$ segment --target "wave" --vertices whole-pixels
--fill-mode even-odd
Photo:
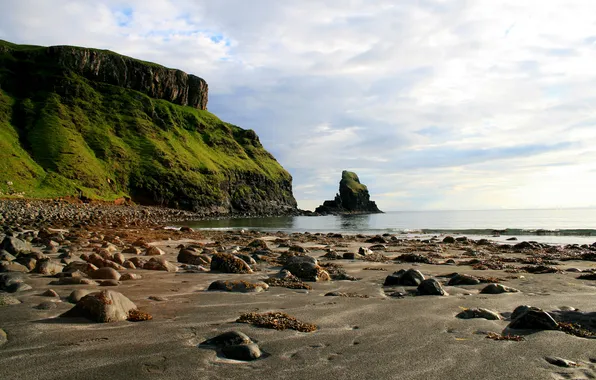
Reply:
[[[507,236],[517,236],[521,235],[526,236],[596,236],[596,229],[525,229],[508,228],[506,229],[430,229],[404,230],[396,231],[394,232],[409,233],[434,234],[450,234],[473,235]]]

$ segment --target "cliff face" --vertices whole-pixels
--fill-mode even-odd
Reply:
[[[316,213],[329,214],[371,213],[383,213],[378,208],[375,202],[370,200],[370,196],[367,187],[361,183],[356,173],[343,170],[340,182],[339,191],[334,200],[327,200],[315,210]]]
[[[144,204],[155,204],[217,214],[238,213],[263,214],[282,214],[296,211],[296,202],[292,195],[292,178],[263,147],[254,131],[246,130],[222,121],[207,111],[207,83],[201,78],[176,70],[122,56],[112,52],[66,46],[46,47],[16,45],[0,41],[0,194],[24,193],[25,197],[81,196],[86,198],[113,199],[125,196]]]

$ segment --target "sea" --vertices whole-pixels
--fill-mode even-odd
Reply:
[[[426,211],[396,211],[379,214],[353,215],[304,216],[220,219],[185,222],[184,224],[196,229],[215,230],[258,230],[266,232],[294,232],[360,234],[372,235],[390,233],[404,238],[423,239],[435,236],[466,236],[477,239],[485,238],[498,242],[515,243],[521,241],[534,241],[551,244],[592,244],[596,242],[596,208],[580,208],[576,209],[494,210]],[[517,241],[507,240],[516,237]]]

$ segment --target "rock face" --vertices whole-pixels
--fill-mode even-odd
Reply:
[[[344,170],[342,176],[339,187],[339,191],[334,200],[327,200],[315,210],[316,213],[327,214],[340,214],[363,213],[383,213],[379,209],[374,201],[370,201],[370,196],[367,187],[361,183],[356,173]]]
[[[190,210],[207,215],[238,214],[263,215],[297,214],[297,204],[292,194],[292,177],[261,144],[256,133],[222,121],[206,110],[208,93],[207,83],[200,77],[103,50],[69,46],[46,47],[17,45],[0,40],[0,125],[5,125],[7,136],[0,151],[0,160],[8,170],[0,170],[0,193],[22,193],[28,198],[73,196],[85,199],[91,198],[112,199],[119,197],[143,204]]]

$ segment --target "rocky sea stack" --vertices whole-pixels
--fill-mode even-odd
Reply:
[[[327,200],[315,210],[315,213],[326,214],[348,214],[371,213],[383,213],[379,209],[374,201],[370,201],[370,196],[366,185],[360,183],[360,181],[356,173],[344,170],[342,173],[342,178],[339,185],[339,191],[334,200]]]
[[[14,44],[0,40],[0,196],[21,196],[27,198],[75,197],[108,201],[132,199],[136,203],[186,209],[209,215],[243,214],[258,215],[295,213],[297,204],[292,194],[292,177],[262,146],[256,133],[222,121],[207,111],[208,86],[205,80],[181,71],[120,55],[110,51],[68,46],[45,47]]]

